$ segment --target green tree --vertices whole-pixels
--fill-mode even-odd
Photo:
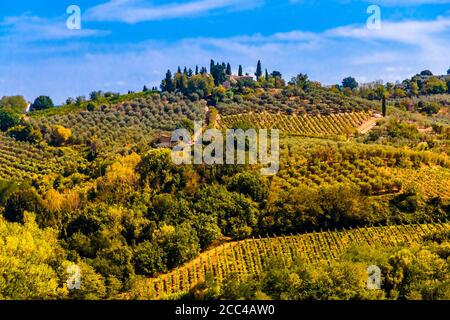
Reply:
[[[13,127],[8,130],[8,135],[19,141],[24,141],[34,143],[36,143],[42,140],[42,135],[40,131],[35,129],[29,122],[25,122],[23,123]]]
[[[6,131],[19,123],[19,118],[17,115],[7,112],[2,109],[0,109],[0,130],[2,131]]]
[[[441,80],[436,77],[430,77],[430,78],[426,80],[423,84],[422,89],[422,93],[427,94],[442,94],[447,92],[447,86],[446,82]]]
[[[230,181],[228,185],[229,190],[241,193],[252,198],[254,201],[264,205],[267,199],[268,195],[268,188],[267,184],[259,174],[252,172],[247,172],[239,173],[233,177]]]
[[[382,113],[383,117],[386,117],[387,115],[387,110],[386,99],[383,95],[382,100]]]
[[[101,275],[97,273],[93,267],[82,261],[78,261],[76,265],[80,270],[80,288],[78,289],[70,290],[68,298],[74,300],[96,300],[105,299],[107,295],[106,279]],[[60,277],[62,279],[66,279],[68,275],[67,272],[67,268],[74,265],[73,262],[65,261],[59,271]],[[109,296],[108,298],[114,298]]]
[[[351,77],[348,77],[343,79],[342,84],[343,88],[348,88],[352,90],[357,88],[359,85],[355,78]]]
[[[429,70],[424,70],[420,72],[420,75],[423,76],[433,76],[433,73]]]
[[[217,217],[218,224],[221,230],[224,235],[231,236],[236,239],[242,239],[251,235],[256,225],[259,211],[255,203],[250,199],[241,194],[230,192],[224,187],[215,185],[206,187],[197,193],[195,206],[196,212]]]
[[[227,63],[226,70],[226,74],[228,75],[232,75],[232,71],[230,63]]]
[[[159,194],[154,197],[152,204],[148,211],[148,215],[151,220],[154,220],[160,223],[165,223],[169,225],[176,225],[186,221],[192,220],[194,216],[188,201],[182,198],[173,196],[172,194]]]
[[[257,67],[255,74],[257,80],[259,80],[263,73],[262,72],[262,67],[261,62],[262,61],[258,60]]]
[[[216,64],[216,65],[212,67],[211,75],[213,76],[215,86],[218,86],[223,84],[226,80],[226,66],[225,66],[222,64]]]
[[[26,211],[38,214],[42,213],[44,210],[41,199],[38,194],[34,190],[30,188],[21,189],[14,192],[9,196],[6,202],[4,216],[8,221],[13,222],[23,222],[24,214]]]
[[[419,94],[419,87],[417,83],[418,82],[412,81],[410,87],[410,91],[412,96],[418,96]]]
[[[140,173],[141,182],[156,191],[170,193],[183,187],[185,183],[183,176],[184,170],[183,166],[178,166],[174,164],[171,158],[171,150],[167,149],[156,149],[148,152],[143,156],[141,161],[136,170]]]
[[[50,229],[40,229],[36,223],[32,214],[26,213],[23,217],[23,225],[9,222],[0,216],[0,256],[0,300],[11,299],[23,300],[40,299],[64,299],[68,294],[67,289],[63,287],[64,282],[61,282],[54,268],[61,265],[64,258],[63,251],[58,241],[58,235],[56,230]]]
[[[243,76],[243,70],[242,65],[239,65],[238,74],[238,76]]]
[[[303,74],[301,73],[291,79],[290,84],[295,86],[303,90],[305,90],[309,88],[310,86],[310,82],[307,74]]]
[[[175,89],[174,82],[173,84],[172,74],[170,70],[169,69],[166,73],[166,76],[164,80],[162,81],[161,85],[161,89],[164,93],[164,91],[169,92],[173,92]]]
[[[155,275],[155,273],[162,272],[166,272],[167,268],[164,262],[165,255],[163,250],[158,245],[153,243],[149,241],[144,241],[136,246],[134,250],[133,257],[133,262],[135,270],[137,274],[146,276],[151,277]]]
[[[194,258],[199,253],[200,249],[199,240],[196,232],[189,223],[184,223],[174,228],[169,226],[168,226],[159,231],[156,232],[154,236],[156,240],[162,247],[165,253],[167,261],[167,267],[170,269],[174,268]]]
[[[215,63],[213,59],[211,59],[210,64],[210,73],[212,76],[213,72],[215,66]]]
[[[10,136],[14,138],[19,141],[23,141],[27,142],[36,143],[42,140],[42,135],[40,131],[35,129],[30,123],[26,122],[23,123],[18,125],[10,128],[7,133]]]
[[[55,107],[54,106],[53,102],[50,97],[46,96],[39,96],[33,103],[30,108],[30,111],[43,110],[51,108]]]
[[[0,101],[0,109],[13,115],[18,115],[16,116],[23,114],[26,110],[28,106],[28,104],[26,100],[25,100],[23,96],[4,96]]]

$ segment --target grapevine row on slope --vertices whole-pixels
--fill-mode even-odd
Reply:
[[[312,116],[308,115],[298,116],[297,115],[275,114],[265,112],[263,113],[256,113],[240,114],[225,116],[221,118],[221,123],[223,127],[232,128],[244,123],[254,128],[267,129],[279,129],[282,133],[305,136],[328,137],[351,134],[360,126],[371,118],[370,113],[362,112],[333,114],[329,115],[318,115]]]
[[[235,273],[240,281],[248,275],[260,273],[270,257],[276,257],[287,263],[302,257],[311,263],[338,258],[351,244],[366,245],[377,245],[387,247],[393,247],[403,244],[409,245],[422,242],[424,236],[445,230],[450,230],[450,224],[444,223],[439,224],[407,225],[362,228],[340,231],[332,231],[282,237],[253,239],[228,243],[217,248],[206,252],[202,254],[194,260],[171,272],[158,277],[138,281],[133,290],[133,295],[139,298],[148,299],[164,298],[185,293],[198,283],[204,280],[209,271],[219,283],[228,275]]]
[[[416,187],[425,195],[429,197],[440,197],[444,199],[450,199],[450,170],[446,168],[442,168],[437,166],[421,168],[420,170],[402,169],[397,170],[396,175],[403,181],[404,187]]]
[[[55,150],[51,151],[36,146],[30,143],[17,141],[15,139],[8,137],[4,134],[0,134],[0,180],[21,181],[26,180],[41,179],[45,176],[51,174],[56,174],[64,170],[66,164],[78,160],[72,155],[64,155],[64,152]]]

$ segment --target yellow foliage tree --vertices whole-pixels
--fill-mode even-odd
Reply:
[[[66,128],[60,125],[56,125],[52,127],[51,134],[51,144],[58,146],[60,146],[64,144],[68,141],[72,134],[72,131],[68,128]]]
[[[40,230],[35,221],[33,214],[25,213],[24,218],[24,224],[13,223],[7,222],[4,218],[0,216],[0,275],[0,299],[17,299],[21,300],[30,299],[50,299],[63,298],[67,296],[67,290],[61,282],[52,266],[63,264],[62,255],[62,249],[58,243],[56,230],[50,229]]]

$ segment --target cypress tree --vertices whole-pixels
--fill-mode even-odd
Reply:
[[[212,74],[215,66],[215,63],[213,59],[211,59],[210,64],[210,74]]]
[[[242,65],[239,65],[238,76],[243,76],[243,72]]]
[[[230,63],[227,63],[226,70],[226,74],[228,75],[232,75],[232,72]]]
[[[196,65],[195,74],[196,75],[200,74],[199,73],[199,70],[198,65]]]
[[[262,75],[262,68],[260,60],[258,60],[257,67],[257,69],[255,75],[257,79],[258,80]]]
[[[383,117],[386,117],[387,113],[386,98],[383,94],[382,101],[382,113]]]
[[[177,73],[181,73],[181,69],[180,66],[178,66]]]
[[[172,79],[172,75],[170,70],[168,70],[166,74],[166,76],[161,86],[161,90],[164,91],[173,92],[174,90],[174,84]]]
[[[265,69],[265,80],[268,81],[269,79],[269,74],[267,69]]]

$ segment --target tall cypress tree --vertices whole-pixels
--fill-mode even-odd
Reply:
[[[383,95],[382,100],[382,113],[383,117],[386,117],[387,113],[386,99],[385,95]]]
[[[226,70],[226,74],[228,75],[232,75],[232,72],[230,63],[227,63]]]
[[[184,75],[187,75],[188,73],[187,67],[185,65],[183,72]]]
[[[215,66],[215,63],[213,59],[211,59],[210,64],[210,74],[212,74]]]
[[[268,81],[269,79],[269,74],[267,69],[265,69],[265,80]]]
[[[262,68],[260,60],[258,60],[257,67],[257,69],[255,75],[257,79],[258,80],[262,75]]]
[[[195,74],[196,75],[200,74],[199,73],[199,70],[198,65],[196,65]]]
[[[239,65],[238,76],[243,76],[243,70],[242,65]]]
[[[172,78],[172,74],[170,70],[168,70],[166,74],[166,76],[162,83],[161,88],[162,92],[163,91],[173,92],[174,90],[174,84]]]

